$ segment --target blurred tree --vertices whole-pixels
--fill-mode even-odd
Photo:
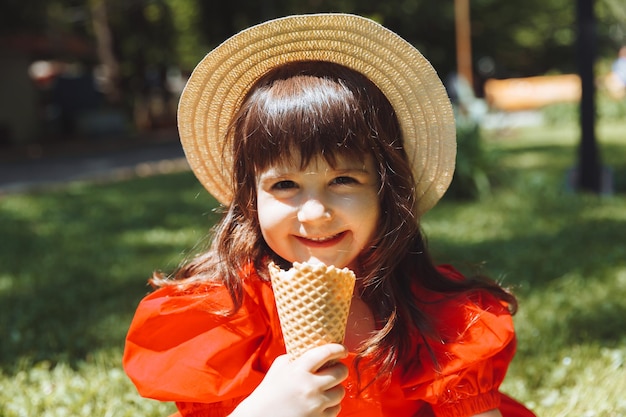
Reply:
[[[0,34],[29,31],[45,33],[52,27],[93,36],[98,35],[91,25],[92,19],[83,15],[93,12],[96,4],[106,4],[111,32],[115,34],[116,52],[119,56],[122,75],[128,72],[127,57],[134,57],[134,51],[139,51],[149,61],[161,62],[171,60],[189,67],[211,48],[241,29],[269,18],[298,13],[333,11],[362,14],[381,22],[423,50],[439,70],[443,73],[454,70],[454,17],[453,2],[439,2],[423,0],[279,0],[29,0],[28,5],[17,0],[4,0],[0,8]],[[575,66],[573,47],[575,40],[575,8],[570,0],[526,0],[523,4],[493,0],[471,0],[472,35],[475,63],[485,56],[495,63],[494,71],[498,76],[539,74],[549,71],[573,72]],[[620,0],[596,0],[598,22],[600,51],[611,49],[626,38],[626,3]]]
[[[472,44],[474,67],[479,83],[481,78],[492,77],[530,76],[553,72],[569,73],[577,70],[575,54],[576,25],[574,4],[569,0],[527,0],[523,4],[491,0],[470,0]],[[360,14],[374,19],[400,34],[423,52],[443,76],[456,70],[454,13],[453,2],[437,2],[426,0],[389,0],[382,2],[375,0],[242,0],[226,2],[218,0],[196,1],[199,8],[198,19],[202,24],[199,29],[207,51],[237,31],[266,19],[290,14],[332,11]],[[624,27],[624,22],[614,10],[618,9],[625,13],[621,0],[598,0],[599,18],[603,23],[602,28]],[[600,34],[598,38],[600,50],[614,49],[609,38]]]
[[[163,0],[91,0],[106,4],[112,36],[113,52],[119,63],[119,89],[124,92],[124,104],[132,114],[137,128],[141,129],[154,127],[164,123],[173,123],[173,114],[170,91],[167,86],[167,72],[170,67],[178,65],[178,58],[175,52],[175,39],[176,33],[171,10],[167,2]]]
[[[120,73],[120,65],[113,46],[113,36],[110,27],[107,6],[104,0],[91,0],[90,7],[94,34],[99,62],[101,67],[101,75],[103,91],[108,98],[110,102],[115,103],[122,100]]]
[[[0,36],[27,32],[43,34],[68,33],[84,36],[96,45],[98,59],[110,81],[108,93],[111,99],[132,109],[156,90],[164,91],[165,75],[169,67],[179,67],[184,73],[191,70],[202,56],[229,36],[244,28],[270,18],[291,14],[333,11],[359,14],[373,18],[401,35],[420,49],[444,78],[456,70],[454,7],[453,1],[410,0],[255,0],[29,0],[28,4],[18,0],[4,0],[0,6]],[[477,81],[489,77],[529,76],[551,72],[575,72],[575,7],[570,0],[527,0],[523,3],[494,0],[470,0],[471,31],[474,69]],[[626,6],[622,0],[597,0],[599,55],[614,56],[618,44],[626,41]],[[145,124],[151,124],[149,113]]]
[[[207,42],[202,32],[203,20],[198,11],[198,0],[166,0],[172,14],[172,22],[174,30],[174,47],[172,51],[169,51],[182,69],[189,70],[193,68],[201,58],[208,50]]]
[[[620,46],[626,45],[626,3],[622,0],[599,0],[596,9],[596,18],[601,24],[597,25],[599,42],[598,43],[600,55],[604,55],[614,59]]]
[[[4,0],[0,6],[0,35],[14,34],[26,32],[37,33],[41,33],[45,30],[48,17],[46,5],[50,2],[44,0],[33,0],[29,2],[29,7],[25,7],[24,1],[18,0]]]

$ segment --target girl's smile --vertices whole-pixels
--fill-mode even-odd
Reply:
[[[296,236],[296,238],[302,242],[302,244],[307,245],[314,248],[315,247],[319,248],[326,247],[330,247],[338,243],[342,238],[346,236],[346,231],[338,234],[326,237],[321,237],[299,236],[301,237]]]
[[[302,262],[315,259],[329,265],[355,267],[354,262],[363,249],[369,246],[377,228],[380,214],[378,195],[379,181],[372,157],[368,156],[363,161],[338,157],[334,168],[322,157],[314,158],[308,166],[302,169],[298,158],[285,164],[271,166],[257,174],[257,207],[261,232],[269,247],[280,256],[290,262]]]

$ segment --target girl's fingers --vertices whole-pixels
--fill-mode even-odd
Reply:
[[[347,357],[348,353],[345,347],[339,344],[332,343],[313,348],[306,352],[295,361],[304,369],[310,372],[315,373],[331,361],[337,361],[346,357]]]
[[[342,385],[338,385],[328,390],[325,393],[326,398],[329,405],[335,406],[340,404],[345,395],[345,389]]]
[[[342,382],[348,377],[349,372],[347,366],[340,362],[333,362],[326,365],[319,370],[315,373],[318,378],[320,378],[321,386],[324,389],[330,389],[336,386]]]
[[[325,410],[324,411],[324,417],[337,417],[341,409],[341,405],[339,403],[338,405],[331,407],[330,407]]]

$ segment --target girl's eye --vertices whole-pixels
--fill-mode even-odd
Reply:
[[[332,182],[333,184],[342,185],[347,185],[358,184],[358,182],[355,178],[347,176],[339,176],[341,177],[336,177]]]
[[[297,188],[297,184],[293,181],[289,180],[282,180],[284,181],[279,181],[272,185],[272,189],[277,190],[288,190],[292,189]]]

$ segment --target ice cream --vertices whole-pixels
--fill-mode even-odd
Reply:
[[[292,268],[287,271],[282,270],[273,263],[269,265],[269,269],[279,317],[287,352],[292,361],[308,350],[314,347],[329,343],[342,343],[344,338],[347,320],[353,291],[355,283],[355,275],[350,269],[346,268],[341,269],[320,263],[301,263],[295,262]]]

